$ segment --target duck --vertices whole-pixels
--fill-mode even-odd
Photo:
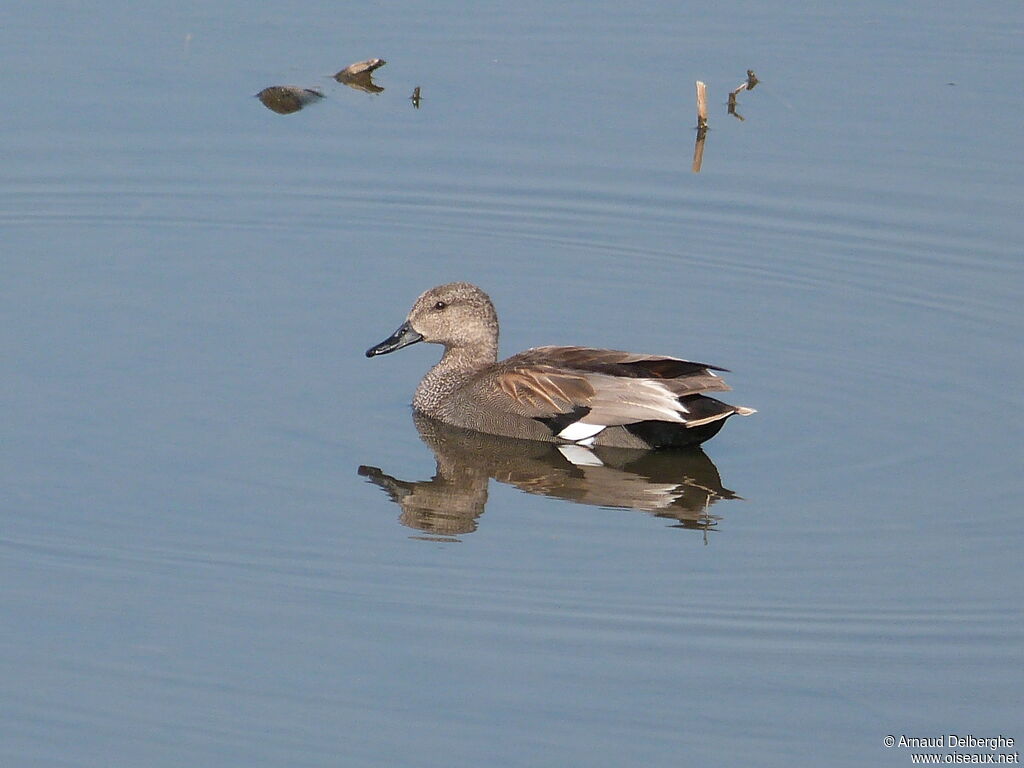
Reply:
[[[427,290],[416,299],[406,319],[391,336],[365,351],[368,358],[386,354],[420,342],[440,344],[444,349],[440,361],[429,370],[417,387],[411,404],[416,412],[454,426],[499,436],[575,445],[641,449],[679,448],[697,445],[715,436],[732,415],[748,416],[756,412],[753,408],[730,405],[704,393],[731,390],[721,375],[729,370],[713,365],[673,357],[580,346],[540,346],[498,361],[499,322],[493,302],[483,290],[469,282],[450,282]]]

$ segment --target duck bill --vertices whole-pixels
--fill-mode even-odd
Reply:
[[[423,340],[423,336],[414,330],[407,320],[388,338],[366,351],[366,357],[372,357],[378,355],[386,354]]]

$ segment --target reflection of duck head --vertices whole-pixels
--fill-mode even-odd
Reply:
[[[358,472],[385,490],[402,508],[402,524],[435,534],[450,535],[473,532],[487,502],[489,478],[513,485],[521,490],[590,505],[641,510],[677,521],[676,527],[706,530],[715,526],[719,518],[708,513],[710,505],[721,499],[739,498],[723,487],[715,465],[699,448],[663,451],[598,448],[592,450],[573,445],[563,446],[544,442],[512,439],[456,428],[420,414],[413,414],[419,434],[435,454],[437,472],[431,480],[415,482],[401,481],[373,467],[360,467]]]

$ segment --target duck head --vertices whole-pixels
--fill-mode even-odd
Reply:
[[[421,341],[442,344],[447,349],[497,349],[498,327],[497,315],[490,298],[479,288],[469,283],[455,282],[435,287],[425,292],[416,300],[405,322],[389,337],[366,351],[366,357],[386,354]]]

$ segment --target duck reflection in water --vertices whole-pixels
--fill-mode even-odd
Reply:
[[[707,531],[714,529],[721,518],[709,513],[710,506],[720,500],[741,498],[723,486],[716,467],[700,448],[654,451],[600,447],[593,448],[501,437],[454,427],[418,413],[412,415],[419,434],[435,455],[437,471],[432,480],[402,481],[375,467],[361,466],[358,473],[383,489],[402,509],[400,520],[406,526],[434,535],[452,536],[474,532],[487,502],[490,477],[521,490],[589,505],[640,510],[675,521],[674,527]]]

